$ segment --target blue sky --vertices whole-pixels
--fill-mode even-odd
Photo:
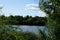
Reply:
[[[16,15],[27,16],[25,15],[34,16],[39,16],[43,17],[47,15],[46,14],[40,10],[38,6],[39,0],[0,0],[0,5],[3,5],[2,14],[6,15],[7,16],[12,15]]]

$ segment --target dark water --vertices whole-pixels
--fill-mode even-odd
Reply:
[[[32,32],[38,34],[38,29],[42,30],[43,32],[44,30],[47,35],[47,30],[45,26],[35,26],[23,25],[18,26],[16,25],[12,25],[15,27],[21,28],[24,32],[29,31],[27,32]],[[19,29],[18,30],[19,32]]]

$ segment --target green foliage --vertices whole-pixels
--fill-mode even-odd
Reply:
[[[11,25],[45,25],[46,17],[41,17],[35,16],[37,17],[28,16],[24,17],[20,16],[13,16],[11,15],[7,17],[3,15],[1,16],[0,17],[0,24]]]
[[[19,28],[18,27],[8,26],[0,26],[0,40],[38,40],[38,38],[36,34],[29,32],[23,32],[20,28],[20,31],[15,31]]]
[[[59,36],[60,37],[60,18],[59,17],[60,17],[60,1],[59,0],[50,0],[49,2],[45,2],[43,0],[40,5],[44,6],[42,7],[40,6],[42,10],[43,9],[45,13],[46,12],[46,14],[48,14],[48,17],[47,17],[47,26],[49,31],[49,36],[50,36],[51,40],[60,40]],[[52,5],[49,5],[50,3],[52,3]],[[48,9],[47,11],[46,9]],[[48,3],[46,4],[46,3]],[[51,9],[51,11],[50,10]],[[53,12],[52,12],[53,11]],[[52,12],[52,13],[51,12]]]

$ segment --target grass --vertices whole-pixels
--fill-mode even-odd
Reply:
[[[45,33],[43,31],[39,30],[39,34],[37,35],[31,32],[23,32],[21,28],[20,31],[17,32],[16,29],[18,29],[18,27],[16,28],[17,27],[7,26],[0,26],[0,40],[49,40],[49,36],[48,38]],[[14,31],[14,29],[15,29],[15,30]]]

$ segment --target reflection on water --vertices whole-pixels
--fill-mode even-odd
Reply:
[[[28,31],[36,33],[38,33],[38,27],[43,30],[45,28],[41,26],[42,27],[38,26],[21,26],[20,28],[24,30],[22,31]]]
[[[47,35],[47,30],[45,26],[35,26],[23,25],[18,26],[16,25],[12,25],[15,27],[21,28],[25,33],[25,31],[32,32],[38,34],[38,29],[45,30],[45,31]]]

